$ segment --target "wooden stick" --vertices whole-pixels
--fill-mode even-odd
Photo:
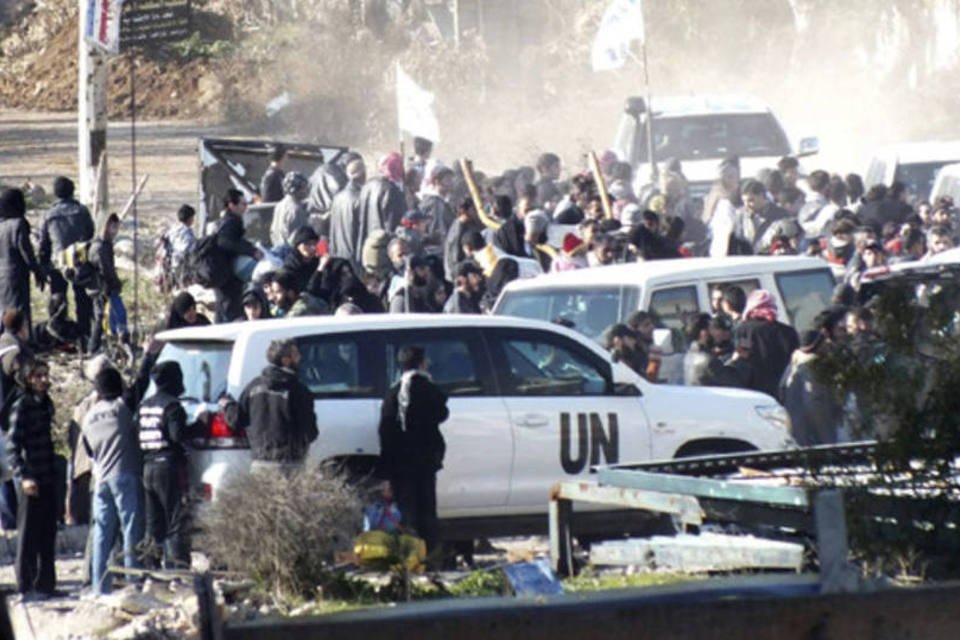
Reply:
[[[131,194],[119,215],[120,220],[122,221],[131,209],[136,198],[138,198],[144,188],[146,183],[149,178],[149,174],[144,174],[137,186],[136,191],[132,194]]]
[[[598,159],[594,151],[590,151],[588,155],[588,162],[600,195],[604,214],[607,219],[613,218],[613,213],[605,181],[600,168]]]
[[[475,208],[478,216],[485,226],[495,230],[498,230],[502,224],[494,220],[487,215],[483,207],[479,191],[474,176],[472,166],[472,162],[463,157],[460,161],[461,168],[466,182]]]

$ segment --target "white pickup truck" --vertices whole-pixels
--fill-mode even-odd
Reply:
[[[401,345],[416,344],[425,347],[433,379],[449,393],[450,418],[441,426],[448,448],[438,479],[438,507],[441,520],[498,519],[508,533],[510,517],[535,516],[545,530],[548,490],[556,481],[588,476],[592,465],[754,449],[780,449],[792,445],[786,412],[771,398],[756,392],[732,389],[692,388],[650,384],[622,364],[612,363],[607,353],[587,337],[558,325],[520,318],[410,314],[270,320],[174,330],[157,336],[166,343],[158,359],[179,361],[184,373],[188,415],[215,408],[217,399],[224,391],[237,398],[246,384],[266,366],[265,353],[272,339],[294,338],[303,356],[298,373],[315,398],[319,436],[310,449],[311,459],[344,461],[355,469],[370,469],[378,454],[378,423],[381,400],[398,375],[394,357]],[[194,442],[191,458],[194,487],[208,500],[236,474],[249,471],[249,452],[243,434],[231,432],[220,414],[213,415],[207,436]]]

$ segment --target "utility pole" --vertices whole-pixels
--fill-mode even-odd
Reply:
[[[460,44],[460,0],[453,0],[453,24],[455,48],[459,50]]]
[[[79,27],[78,129],[78,161],[79,187],[78,200],[89,206],[98,222],[107,213],[109,200],[107,177],[106,147],[108,118],[107,103],[108,81],[108,57],[86,41],[85,31],[90,3],[84,0],[79,0]]]

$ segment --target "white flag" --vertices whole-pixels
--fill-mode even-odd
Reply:
[[[115,54],[119,51],[120,22],[123,0],[86,0],[86,22],[84,32],[86,43],[95,46],[108,53]]]
[[[622,67],[628,57],[631,43],[635,41],[643,42],[645,38],[645,30],[642,4],[642,0],[612,0],[603,16],[592,47],[592,66],[594,71],[614,70]]]
[[[435,143],[439,141],[439,125],[433,110],[434,94],[420,87],[397,63],[396,68],[397,84],[396,88],[397,98],[398,122],[400,131],[430,140]]]

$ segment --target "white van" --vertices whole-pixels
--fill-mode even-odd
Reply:
[[[592,465],[754,449],[776,449],[792,446],[785,410],[767,395],[747,390],[670,387],[649,384],[584,336],[554,324],[499,316],[405,315],[378,314],[347,317],[313,317],[258,321],[165,331],[157,336],[166,343],[158,359],[180,362],[186,387],[183,401],[189,416],[205,408],[216,413],[216,400],[225,392],[235,397],[264,369],[267,346],[277,338],[295,339],[302,355],[298,374],[315,399],[319,436],[310,449],[310,459],[340,461],[357,470],[370,469],[379,452],[378,425],[382,397],[399,376],[394,357],[401,345],[416,344],[425,347],[433,380],[449,393],[450,418],[441,426],[447,445],[444,467],[438,478],[439,515],[447,521],[482,518],[500,521],[499,533],[513,532],[510,519],[534,516],[534,525],[545,530],[549,488],[557,481],[588,475]],[[190,454],[193,488],[211,500],[235,473],[248,473],[250,460],[245,434],[230,431],[221,414],[214,413],[206,436],[195,440]]]
[[[667,327],[679,329],[687,314],[710,313],[710,293],[714,288],[738,285],[748,294],[757,288],[769,291],[777,301],[781,321],[801,331],[811,328],[815,316],[830,304],[835,283],[829,264],[818,258],[795,256],[747,256],[735,257],[675,259],[622,264],[550,274],[533,279],[511,282],[503,291],[494,308],[495,314],[551,321],[562,318],[572,322],[575,330],[598,341],[607,327],[623,320],[632,312],[638,310],[653,310]]]
[[[653,153],[657,163],[672,158],[680,160],[693,197],[703,197],[716,177],[718,164],[726,157],[736,154],[740,159],[742,176],[754,176],[760,169],[774,168],[781,157],[791,155],[802,158],[819,152],[819,140],[814,137],[803,138],[793,147],[780,122],[768,105],[753,96],[741,94],[704,94],[700,95],[654,96],[649,107],[642,97],[629,97],[619,123],[612,147],[622,161],[630,163],[633,168],[638,190],[650,179],[649,148],[646,123],[652,112]]]
[[[944,196],[949,196],[953,201],[955,205],[960,203],[960,162],[944,166],[938,171],[929,200],[931,203],[935,203],[938,199]]]
[[[890,185],[894,180],[905,184],[913,200],[917,201],[930,199],[938,171],[947,164],[960,162],[960,141],[936,141],[907,143],[892,145],[878,149],[871,160],[864,177],[864,184],[867,189],[876,184]]]

